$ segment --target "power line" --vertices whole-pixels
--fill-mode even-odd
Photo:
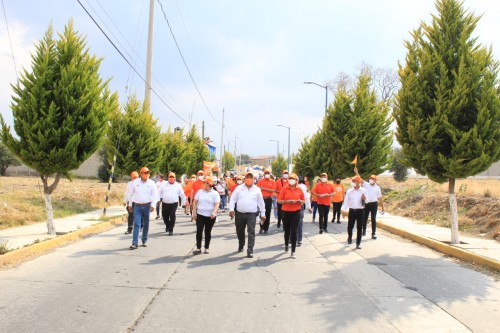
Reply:
[[[132,59],[132,63],[136,66],[138,61],[145,66],[145,61],[141,57],[136,51],[136,49],[118,27],[113,20],[106,10],[101,4],[99,0],[95,0],[104,13],[112,24],[116,29],[131,50],[132,55],[128,52],[126,52],[129,58]],[[152,76],[158,91],[165,97],[170,100],[169,102],[174,105],[178,109],[183,110],[183,107],[178,104],[175,99],[162,85],[158,78],[153,74]],[[111,33],[115,40],[119,40],[117,37],[106,24],[97,11],[90,4],[88,0],[87,1],[91,9],[96,13],[97,17],[102,21],[104,25]],[[123,49],[126,49],[125,45],[119,42],[118,42]],[[137,28],[135,40],[137,40],[137,35],[139,31],[139,27]],[[141,6],[141,14],[138,16],[141,17],[143,6]],[[131,71],[129,69],[129,77]]]
[[[18,73],[15,58],[12,44],[10,32],[7,20],[6,12],[4,4],[4,0],[2,0],[2,5],[5,21],[6,26],[10,45],[12,58],[14,66],[16,77],[18,81]]]
[[[215,118],[208,107],[195,81],[193,77],[185,59],[180,49],[180,47],[174,34],[163,7],[162,3],[158,0],[158,2],[160,6],[165,20],[169,28],[169,30],[172,36],[178,51],[181,57],[187,71],[196,90],[206,109],[214,121],[219,125],[222,125]]]
[[[115,44],[109,37],[106,33],[96,21],[81,2],[82,1],[78,0],[77,1],[83,9],[104,35],[120,55],[132,69],[142,80],[143,82],[147,84],[145,79],[143,77],[137,70],[124,55],[118,48]],[[180,116],[172,107],[170,107],[156,91],[153,87],[149,86],[151,90],[160,101],[173,113],[180,119],[186,123],[189,123],[185,119]]]

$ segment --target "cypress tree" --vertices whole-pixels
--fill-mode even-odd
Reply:
[[[500,109],[498,77],[498,62],[494,60],[492,50],[477,44],[477,39],[472,34],[480,18],[464,10],[462,2],[454,0],[437,0],[436,5],[438,14],[432,16],[431,24],[422,23],[419,28],[411,32],[412,40],[404,42],[407,49],[406,64],[399,66],[399,72],[401,87],[397,94],[394,114],[397,124],[397,132],[396,136],[409,163],[418,173],[427,175],[431,180],[441,183],[448,181],[451,218],[451,243],[459,243],[457,206],[455,192],[455,179],[474,175],[485,170],[500,157]]]
[[[190,174],[196,174],[197,171],[203,168],[203,161],[209,161],[210,155],[208,148],[205,144],[201,137],[197,133],[196,128],[197,127],[193,125],[190,130],[186,136],[186,148],[183,154],[183,159],[185,163],[186,167],[183,173]]]
[[[272,162],[271,166],[273,174],[278,177],[281,176],[283,170],[288,170],[288,163],[281,153],[279,153],[277,159]]]
[[[166,173],[170,171],[177,173],[183,173],[186,169],[186,161],[183,160],[183,154],[186,148],[186,144],[184,136],[182,130],[172,132],[170,127],[167,132],[163,134],[164,139],[163,140],[163,157],[160,169]]]
[[[303,142],[297,153],[294,157],[293,162],[293,168],[295,173],[312,178],[316,175],[316,171],[313,169],[312,158],[313,149],[312,144],[312,140],[308,137],[306,137]]]
[[[105,148],[108,160],[110,165],[115,153],[116,155],[116,164],[115,171],[117,175],[127,175],[134,171],[139,171],[142,166],[146,166],[152,171],[159,171],[162,159],[164,144],[161,135],[161,128],[148,109],[144,107],[143,103],[134,96],[130,96],[125,104],[123,113],[116,111],[113,115],[105,144]]]
[[[379,174],[386,170],[392,139],[389,128],[390,123],[388,102],[378,99],[375,90],[371,87],[372,79],[369,71],[362,71],[357,80],[356,86],[353,91],[349,91],[345,85],[338,85],[334,101],[330,107],[324,122],[323,131],[323,144],[326,148],[328,153],[326,157],[328,162],[324,171],[332,175],[339,175],[344,178],[353,174],[353,167],[351,163],[354,157],[358,155],[358,166],[362,177],[367,177],[372,174]]]
[[[59,40],[54,40],[52,26],[50,26],[42,39],[36,46],[36,51],[32,58],[32,71],[23,70],[20,80],[13,87],[14,93],[11,106],[14,120],[14,127],[17,137],[13,136],[5,122],[1,119],[1,139],[5,144],[23,163],[39,172],[44,188],[48,233],[54,236],[53,213],[50,195],[56,188],[61,177],[69,175],[70,171],[76,169],[92,154],[98,149],[105,131],[109,113],[118,107],[117,96],[108,91],[108,81],[103,81],[98,73],[101,60],[90,54],[85,41],[73,28],[73,24],[70,20]],[[49,178],[54,174],[54,181],[49,186]]]

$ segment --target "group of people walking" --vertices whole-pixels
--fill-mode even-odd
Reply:
[[[327,173],[322,173],[320,177],[309,193],[307,178],[299,176],[284,170],[280,179],[273,180],[270,170],[265,170],[263,178],[257,181],[251,171],[242,176],[236,176],[232,179],[220,179],[204,175],[202,170],[186,179],[184,186],[176,182],[176,175],[171,171],[166,182],[161,176],[156,183],[149,178],[150,172],[147,167],[142,167],[139,174],[133,171],[124,196],[124,203],[129,213],[127,234],[133,233],[131,249],[137,249],[139,245],[139,234],[142,229],[142,246],[147,246],[149,223],[149,214],[156,209],[158,219],[160,210],[168,234],[173,235],[177,209],[179,204],[183,207],[185,213],[192,216],[192,221],[196,221],[196,250],[192,253],[201,254],[203,235],[205,239],[203,253],[209,253],[211,238],[211,232],[220,210],[229,210],[229,216],[234,219],[238,243],[238,252],[243,252],[246,244],[248,258],[253,257],[257,219],[260,215],[259,233],[267,234],[269,229],[271,210],[276,202],[278,229],[283,224],[285,252],[290,251],[290,257],[295,258],[296,248],[302,244],[302,229],[305,211],[313,212],[313,221],[315,221],[316,209],[319,214],[319,233],[328,232],[328,212],[333,202],[334,214],[333,222],[340,223],[340,215],[348,218],[348,244],[352,244],[353,228],[356,223],[356,248],[360,249],[361,240],[366,231],[368,215],[371,214],[372,230],[372,239],[376,239],[376,217],[379,203],[384,213],[381,192],[374,175],[369,177],[369,182],[364,182],[355,167],[356,175],[351,178],[351,187],[346,191],[340,181],[340,177],[336,177],[334,184],[329,183]],[[247,243],[245,229],[248,236]]]

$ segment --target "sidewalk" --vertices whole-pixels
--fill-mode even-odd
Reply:
[[[460,244],[450,245],[451,233],[450,229],[429,224],[425,224],[406,218],[386,213],[386,214],[377,216],[377,226],[380,228],[403,237],[410,239],[416,242],[427,246],[444,253],[460,259],[474,262],[500,271],[500,242],[490,239],[484,239],[459,235]],[[370,231],[370,226],[368,226],[367,235]]]
[[[103,209],[93,211],[63,218],[54,219],[54,223],[57,235],[53,236],[47,234],[47,226],[46,222],[37,223],[29,225],[0,230],[0,244],[4,244],[10,250],[21,248],[36,243],[78,230],[83,229],[102,222],[101,218],[103,213]],[[108,207],[106,211],[106,217],[115,217],[127,214],[123,206],[114,206],[112,207]]]

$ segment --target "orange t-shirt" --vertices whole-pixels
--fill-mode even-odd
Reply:
[[[291,187],[287,185],[282,188],[279,194],[278,199],[279,200],[300,200],[305,201],[304,193],[300,187],[298,186],[292,189]],[[291,204],[282,204],[282,209],[283,211],[292,212],[297,211],[302,209],[302,204],[300,203],[293,203]]]
[[[345,189],[343,185],[341,184],[334,184],[333,186],[333,190],[334,196],[333,194],[332,202],[337,203],[343,202],[345,193]]]
[[[201,188],[203,183],[204,182],[198,179],[192,183],[191,187],[193,195],[193,201],[196,194]]]
[[[320,205],[328,205],[328,207],[331,203],[331,194],[333,194],[334,190],[332,184],[328,183],[317,183],[314,187],[311,192],[313,192],[317,194],[330,194],[330,195],[326,197],[322,197],[318,196],[317,199],[317,203]]]
[[[269,191],[262,189],[262,188],[273,189],[275,188],[275,181],[271,179],[266,179],[264,178],[260,180],[259,181],[257,185],[259,187],[260,187],[264,198],[268,198],[274,195],[274,191]]]
[[[190,181],[183,186],[183,191],[187,199],[188,197],[189,199],[191,192],[192,182]]]
[[[238,185],[237,183],[233,183],[230,188],[230,194],[232,194],[235,189]]]
[[[275,181],[275,190],[279,192],[280,192],[282,188],[288,185],[288,180],[285,180],[282,178]]]

